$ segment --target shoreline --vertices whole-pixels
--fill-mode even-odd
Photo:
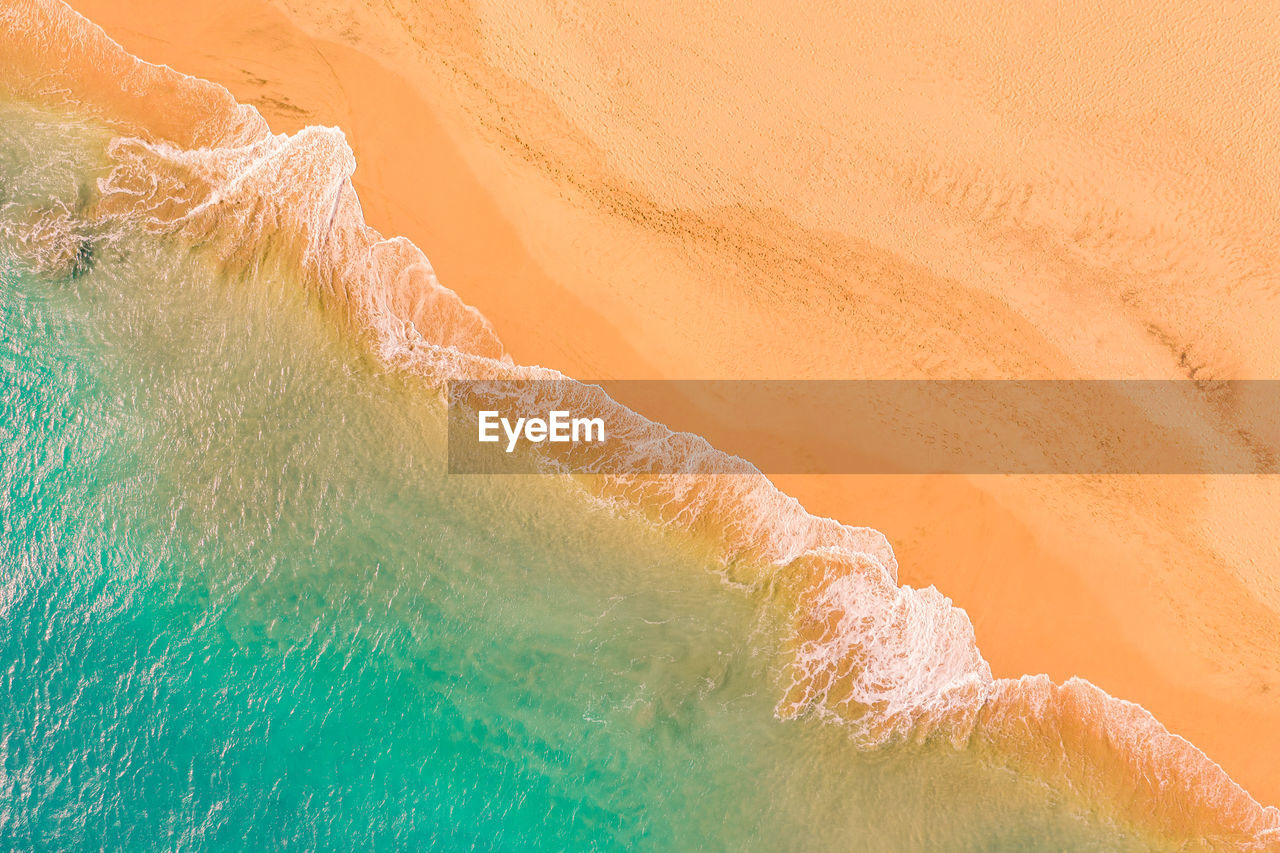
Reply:
[[[456,143],[431,118],[431,109],[415,89],[376,60],[344,46],[312,39],[294,29],[282,47],[279,15],[258,4],[241,3],[222,10],[224,29],[203,26],[174,13],[141,16],[137,4],[76,3],[76,7],[133,53],[227,86],[237,98],[259,107],[277,132],[313,123],[336,124],[346,129],[360,164],[354,179],[370,225],[387,234],[404,234],[427,250],[442,281],[488,317],[518,362],[541,363],[585,378],[602,371],[618,376],[669,375],[671,355],[649,339],[651,324],[641,324],[634,344],[616,330],[631,327],[624,315],[613,328],[602,320],[614,311],[590,308],[579,287],[560,283],[529,250],[529,229],[516,230],[495,199],[503,194],[470,172],[467,159],[455,151]],[[1100,542],[1045,542],[1056,532],[1051,500],[1029,509],[1018,504],[1026,491],[967,482],[846,481],[774,478],[813,513],[881,529],[895,546],[902,566],[902,581],[920,586],[934,584],[970,612],[979,645],[998,676],[1046,671],[1058,681],[1080,674],[1115,695],[1141,703],[1174,732],[1186,736],[1264,802],[1280,800],[1279,783],[1266,778],[1280,743],[1259,743],[1258,735],[1280,731],[1280,707],[1257,697],[1215,696],[1218,685],[1197,669],[1178,683],[1169,672],[1183,669],[1181,660],[1152,661],[1150,649],[1179,625],[1151,625],[1157,641],[1135,642],[1118,604],[1124,593],[1145,588],[1144,578],[1126,580],[1121,593],[1106,593],[1106,570],[1133,558],[1132,548]],[[1054,566],[1038,588],[1017,588],[1028,564]],[[380,93],[376,102],[343,100],[346,80],[364,80],[360,90]],[[163,40],[138,34],[122,22],[136,18],[165,33]],[[404,116],[408,127],[385,128],[379,116]],[[280,68],[291,50],[314,58],[308,63],[291,59],[287,73]],[[587,335],[575,338],[563,330],[581,328]],[[986,577],[994,564],[1003,570],[997,578]],[[1090,570],[1080,553],[1101,563]],[[279,80],[262,76],[273,69]]]

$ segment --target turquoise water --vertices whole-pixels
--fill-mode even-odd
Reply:
[[[774,718],[782,661],[782,616],[769,600],[722,585],[700,544],[608,512],[561,479],[445,475],[443,407],[433,392],[384,371],[285,275],[221,268],[192,246],[89,216],[107,132],[70,116],[13,106],[1,109],[0,406],[0,846],[9,849],[350,849],[1033,849],[1146,849],[1063,793],[940,743],[858,752],[838,726]]]

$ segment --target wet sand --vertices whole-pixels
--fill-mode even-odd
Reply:
[[[156,1],[79,0],[73,4],[136,55],[221,83],[284,132],[319,122],[344,128],[359,160],[354,180],[370,224],[385,234],[405,234],[426,251],[442,281],[487,315],[518,362],[546,364],[578,377],[1092,377],[1239,378],[1276,376],[1276,195],[1274,138],[1261,132],[1280,105],[1241,103],[1242,92],[1268,93],[1269,48],[1247,21],[1218,22],[1206,13],[1149,28],[1153,13],[1130,8],[1113,29],[1148,32],[1136,47],[1111,45],[1100,20],[1062,21],[1066,34],[1029,18],[997,29],[1022,36],[990,44],[983,10],[958,25],[883,15],[806,34],[798,25],[746,52],[741,41],[776,24],[766,14],[683,19],[673,39],[647,20],[566,10],[560,18],[463,4],[390,4],[376,13],[341,1],[290,9],[242,0],[181,11]],[[896,547],[904,583],[937,586],[971,614],[980,647],[997,675],[1078,675],[1139,704],[1201,748],[1263,802],[1280,802],[1279,558],[1272,530],[1280,489],[1265,479],[1128,478],[776,477],[813,512],[882,530]],[[1036,49],[1046,40],[1087,47],[1078,59]]]

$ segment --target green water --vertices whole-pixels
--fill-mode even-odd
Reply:
[[[858,753],[838,726],[774,719],[781,663],[777,615],[770,604],[720,584],[699,545],[598,508],[561,479],[445,475],[442,406],[432,393],[381,370],[285,277],[223,270],[175,240],[85,221],[106,132],[67,116],[10,105],[0,115],[0,511],[0,846],[6,849],[391,849],[916,850],[1141,849],[1061,794],[940,743]],[[28,226],[65,211],[61,263],[40,262]]]

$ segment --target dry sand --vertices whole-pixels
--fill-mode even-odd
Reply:
[[[781,4],[536,4],[336,0],[178,4],[156,0],[71,0],[132,53],[223,84],[285,132],[316,123],[342,126],[359,158],[355,183],[370,223],[385,234],[406,234],[426,251],[442,280],[488,316],[518,362],[547,364],[576,377],[933,377],[1247,378],[1280,376],[1280,179],[1280,35],[1267,4],[1225,15],[1210,3],[1012,10],[971,2],[959,9],[879,3],[846,15]],[[904,583],[936,586],[967,610],[995,674],[1083,675],[1116,696],[1136,701],[1201,748],[1264,803],[1280,803],[1280,559],[1273,520],[1280,514],[1280,484],[1264,478],[1124,477],[775,477],[814,512],[881,529],[896,546]],[[1215,410],[1224,433],[1235,433],[1231,410]]]

